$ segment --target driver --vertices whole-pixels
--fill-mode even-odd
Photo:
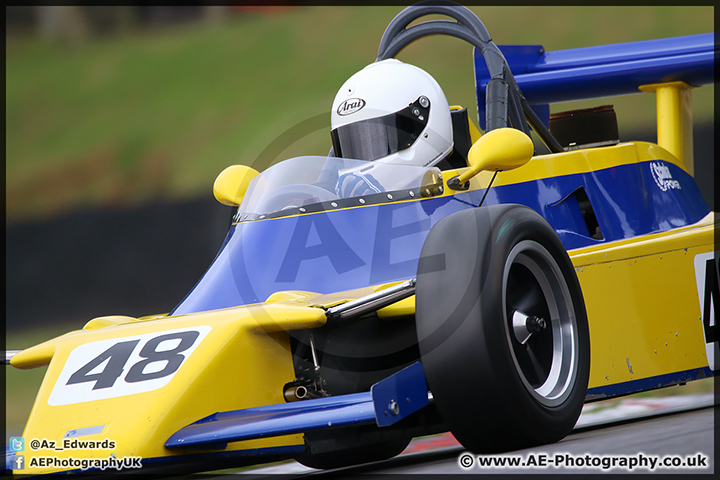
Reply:
[[[386,59],[369,65],[349,78],[340,89],[333,102],[331,116],[332,155],[337,157],[400,165],[433,166],[449,155],[453,149],[452,125],[448,102],[439,84],[424,70],[395,59]],[[339,172],[334,192],[341,198],[346,198],[381,192],[383,180],[378,172],[383,169],[361,167]]]

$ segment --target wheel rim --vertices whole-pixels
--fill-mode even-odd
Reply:
[[[572,298],[559,266],[550,253],[540,244],[531,240],[520,241],[508,255],[503,274],[502,298],[506,334],[516,371],[528,392],[541,404],[550,407],[562,404],[570,394],[577,373],[578,353],[578,333]],[[523,321],[527,327],[522,328]]]

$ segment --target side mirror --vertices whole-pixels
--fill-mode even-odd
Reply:
[[[216,179],[213,186],[213,193],[218,202],[225,205],[232,206],[236,206],[240,205],[247,190],[248,186],[252,179],[259,175],[259,172],[251,167],[243,165],[232,165],[221,172]]]
[[[533,157],[534,147],[531,138],[523,132],[513,128],[500,128],[491,131],[482,136],[471,148],[468,154],[468,161],[470,168],[462,174],[448,181],[448,186],[454,189],[465,183],[480,172],[485,170],[498,171],[513,169],[524,165]]]

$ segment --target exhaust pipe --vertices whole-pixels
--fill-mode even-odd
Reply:
[[[293,386],[285,389],[284,393],[284,397],[286,402],[291,402],[303,400],[309,398],[308,393],[308,389],[304,386],[301,385],[297,386]]]

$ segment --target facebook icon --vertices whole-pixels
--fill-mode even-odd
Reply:
[[[14,469],[17,470],[23,470],[25,465],[24,460],[24,455],[16,455],[14,461]]]

